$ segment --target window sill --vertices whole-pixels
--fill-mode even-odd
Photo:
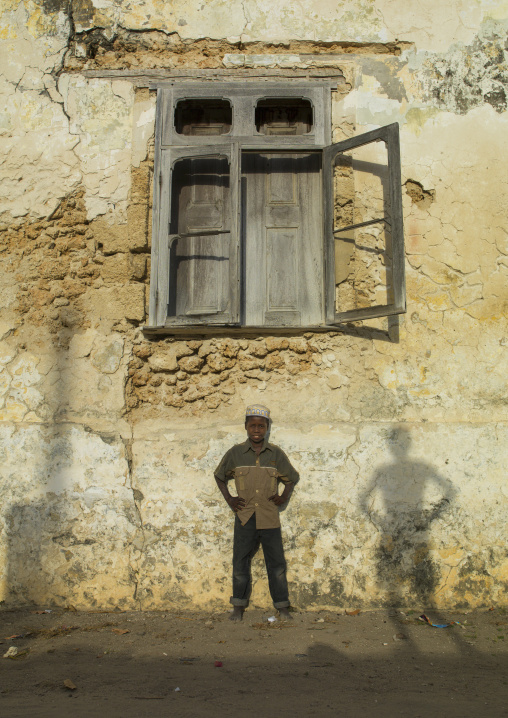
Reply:
[[[287,327],[220,325],[154,326],[145,325],[141,328],[146,336],[184,336],[189,337],[208,336],[293,336],[308,333],[327,333],[331,332],[338,333],[343,332],[347,325],[338,326],[323,325],[315,326],[293,327]]]

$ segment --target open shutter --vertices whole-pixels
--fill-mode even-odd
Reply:
[[[160,200],[157,322],[165,325],[236,324],[239,318],[238,152],[232,147],[221,146],[168,148],[161,151],[160,180]]]
[[[399,126],[395,123],[324,148],[323,167],[325,209],[326,277],[326,322],[330,325],[396,314],[405,312],[404,247],[400,163]]]

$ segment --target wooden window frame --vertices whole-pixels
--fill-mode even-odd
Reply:
[[[324,210],[324,233],[326,246],[325,263],[326,291],[326,320],[329,325],[339,325],[349,322],[400,314],[406,310],[404,243],[401,182],[399,128],[398,122],[385,126],[329,146],[323,150]],[[333,187],[334,158],[341,153],[379,141],[383,141],[387,147],[388,167],[388,180],[391,216],[389,220],[386,216],[370,221],[341,228],[340,233],[371,224],[382,222],[389,224],[391,232],[392,258],[392,289],[393,301],[384,305],[379,305],[340,312],[335,311],[335,247]]]
[[[172,334],[183,332],[212,333],[218,329],[267,332],[338,329],[344,323],[397,314],[405,312],[404,249],[400,163],[399,128],[397,123],[371,131],[339,143],[331,143],[331,83],[324,81],[300,82],[292,84],[278,82],[252,83],[179,83],[158,88],[157,99],[152,232],[152,262],[150,288],[149,322],[145,329],[150,332]],[[240,185],[242,151],[276,152],[318,152],[322,153],[323,273],[323,292],[324,302],[323,321],[316,326],[253,326],[241,324],[241,249],[240,245],[241,199]],[[181,159],[214,156],[227,157],[230,171],[229,303],[226,312],[189,317],[168,317],[170,244],[179,236],[169,234],[172,172],[176,162]],[[387,304],[341,312],[335,309],[335,236],[333,226],[333,172],[335,157],[343,152],[377,141],[384,141],[387,147],[392,251],[392,301]],[[297,97],[311,100],[314,115],[311,132],[300,135],[264,135],[256,132],[254,118],[257,101],[276,97]],[[233,122],[229,133],[209,136],[177,134],[174,122],[174,108],[182,99],[225,99],[232,104]],[[384,217],[379,221],[389,221]]]

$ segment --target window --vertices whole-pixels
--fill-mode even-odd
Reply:
[[[150,306],[149,326],[170,332],[185,327],[227,326],[272,329],[333,327],[345,322],[405,312],[403,239],[398,124],[393,124],[336,144],[331,143],[331,82],[317,79],[311,83],[273,82],[255,83],[182,83],[159,88],[158,96]]]
[[[298,135],[310,133],[312,126],[312,107],[310,101],[300,98],[271,98],[257,101],[255,113],[255,124],[257,133],[269,135]]]
[[[230,131],[232,123],[232,109],[230,103],[223,100],[202,98],[195,100],[182,100],[177,102],[175,110],[175,130],[178,134],[185,135],[203,135],[207,136],[214,135],[226,134]]]

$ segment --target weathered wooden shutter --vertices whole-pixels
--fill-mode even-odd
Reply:
[[[230,146],[198,148],[183,147],[162,149],[160,168],[160,200],[158,278],[159,294],[158,298],[159,320],[166,324],[233,324],[239,322],[239,293],[238,166],[237,152]]]
[[[395,123],[327,147],[323,153],[323,168],[325,211],[326,275],[326,320],[329,325],[396,314],[405,312],[404,246],[400,166],[399,125]],[[386,159],[385,165],[377,162],[376,153],[372,152],[373,159],[361,154],[357,158],[353,151],[380,142],[385,142],[383,149]],[[358,174],[362,177],[357,186],[356,182]]]
[[[245,324],[249,326],[310,326],[322,323],[323,311],[322,214],[321,157],[319,152],[243,152],[242,157],[242,241],[244,248]]]

